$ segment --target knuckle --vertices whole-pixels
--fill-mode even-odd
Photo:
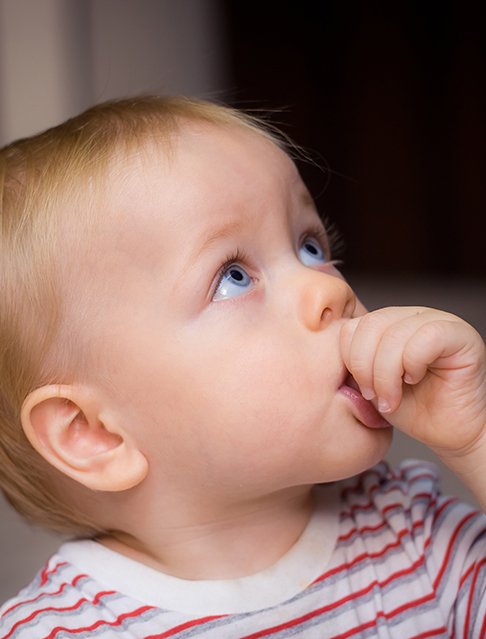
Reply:
[[[367,360],[362,357],[352,355],[349,362],[350,368],[352,373],[355,378],[364,378],[369,376],[371,372],[371,368]]]
[[[380,315],[380,311],[373,311],[361,317],[360,321],[359,326],[360,331],[365,332],[373,332],[377,330],[382,328],[385,323],[385,319],[381,313]]]

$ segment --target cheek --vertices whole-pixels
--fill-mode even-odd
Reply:
[[[170,342],[145,332],[139,334],[137,340],[124,345],[121,357],[113,368],[113,384],[126,426],[133,430],[147,449],[160,445],[167,451],[188,452],[199,447],[214,445],[227,451],[234,446],[256,451],[259,447],[296,445],[299,434],[321,426],[333,396],[333,381],[336,371],[331,364],[339,361],[335,341],[321,339],[318,353],[313,342],[306,343],[289,334],[253,321],[244,331],[236,322],[217,330],[207,327],[203,330],[163,330],[172,336]]]
[[[281,437],[288,433],[290,437],[295,437],[296,428],[312,419],[313,415],[321,414],[329,400],[330,379],[323,366],[317,367],[311,359],[305,357],[301,350],[289,348],[289,344],[280,344],[274,340],[252,342],[239,346],[229,344],[207,362],[196,385],[201,392],[200,399],[204,414],[210,415],[215,427],[236,432],[238,437],[251,438],[254,431],[271,438],[277,433]]]

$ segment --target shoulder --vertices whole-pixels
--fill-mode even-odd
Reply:
[[[386,462],[382,462],[361,474],[344,482],[341,486],[341,509],[340,524],[342,533],[341,537],[348,543],[359,538],[374,554],[383,548],[396,547],[396,551],[411,543],[424,548],[425,538],[430,537],[430,516],[438,506],[440,499],[440,492],[437,468],[433,464],[411,461],[403,462],[397,469],[392,469]]]
[[[401,530],[406,529],[417,534],[421,531],[429,535],[444,530],[452,533],[451,527],[465,519],[465,523],[474,521],[479,530],[484,530],[486,518],[469,505],[462,503],[454,497],[442,495],[438,468],[433,463],[415,460],[405,460],[394,470],[386,462],[382,462],[358,476],[345,482],[341,491],[341,499],[344,516],[348,515],[354,519],[379,518],[389,526]]]
[[[344,508],[355,514],[361,513],[365,516],[376,510],[388,518],[403,515],[403,511],[407,511],[418,508],[422,513],[435,506],[440,497],[439,472],[433,463],[408,460],[401,464],[397,469],[392,469],[385,460],[356,477],[344,482],[341,491],[341,497]]]
[[[433,463],[413,460],[407,460],[394,470],[384,461],[356,478],[346,482],[341,491],[341,524],[345,531],[344,538],[353,531],[366,545],[383,546],[387,553],[403,553],[415,562],[415,567],[423,564],[434,584],[436,591],[462,579],[481,565],[484,571],[484,558],[486,551],[486,516],[467,504],[441,493],[438,469]]]
[[[99,609],[113,608],[120,596],[116,592],[104,589],[86,574],[82,573],[59,554],[54,554],[29,584],[15,597],[3,604],[0,609],[0,639],[32,639],[32,637],[48,637],[54,628],[66,626],[83,630],[96,622]]]
[[[34,579],[15,596],[3,604],[0,608],[0,639],[6,639],[12,636],[19,637],[27,637],[33,624],[37,624],[47,609],[53,605],[61,605],[67,600],[69,589],[68,582],[72,581],[68,564],[57,554],[50,558],[41,570],[35,575]]]

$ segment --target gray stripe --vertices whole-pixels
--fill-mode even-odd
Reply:
[[[105,620],[108,624],[101,624],[100,627],[94,630],[90,630],[80,633],[74,633],[69,630],[62,631],[55,635],[55,639],[85,639],[93,637],[103,637],[103,634],[108,633],[116,634],[126,639],[140,639],[141,636],[138,630],[133,635],[130,631],[130,627],[138,623],[143,624],[152,620],[161,614],[159,609],[150,609],[138,616],[124,620],[119,626],[114,627],[109,625],[109,620]],[[142,630],[143,633],[147,632]]]
[[[47,581],[41,586],[42,577],[45,567],[39,570],[30,584],[26,588],[22,590],[22,597],[33,596],[37,593],[38,594],[39,589],[49,585],[53,584],[57,578],[69,569],[72,570],[72,566],[64,561],[64,565],[60,566],[54,573],[49,572],[47,576]],[[59,563],[56,560],[55,564]]]
[[[457,556],[461,550],[461,543],[463,538],[476,523],[474,517],[471,517],[466,523],[462,525],[452,547],[450,555],[444,573],[442,574],[437,593],[440,598],[444,591],[449,586],[448,582],[450,574],[456,561]],[[432,554],[432,548],[433,544],[430,544],[428,550],[428,554],[426,558],[427,560]],[[445,554],[441,561],[445,561]],[[462,553],[461,554],[461,560],[463,560]]]
[[[405,541],[410,541],[412,537],[410,530],[406,530],[399,538],[395,531],[390,527],[389,522],[385,521],[381,527],[377,530],[373,530],[361,532],[360,530],[356,530],[346,539],[339,539],[336,546],[336,550],[348,548],[358,542],[362,542],[366,543],[368,540],[382,537],[388,532],[390,535],[390,539],[388,543],[390,543],[394,540]]]
[[[85,595],[82,590],[78,590],[77,588],[72,586],[70,582],[63,582],[56,584],[52,581],[52,585],[57,585],[59,589],[65,583],[65,587],[59,592],[47,592],[42,589],[39,594],[39,589],[35,590],[29,586],[27,590],[22,590],[22,600],[16,604],[12,600],[12,605],[16,607],[9,612],[8,611],[2,615],[2,620],[6,620],[12,615],[17,616],[26,605],[30,614],[40,607],[45,605],[49,599],[53,606],[59,600],[67,598],[69,591],[74,589],[80,597]],[[79,580],[78,583],[86,583],[92,580],[86,576]],[[36,599],[35,602],[26,601],[31,598]],[[35,606],[34,610],[31,608]]]
[[[14,639],[25,630],[34,628],[45,618],[51,616],[55,616],[55,618],[60,620],[64,618],[74,620],[81,616],[88,606],[93,606],[93,602],[86,600],[74,611],[72,610],[45,610],[36,615],[32,621],[27,623],[22,623],[14,632],[11,636],[11,639]],[[123,595],[116,593],[110,595],[106,595],[106,599],[113,601],[117,599],[123,598]],[[71,606],[68,602],[62,602],[67,607]],[[31,614],[36,611],[33,610],[29,612]],[[20,621],[19,619],[13,626]],[[75,603],[74,601],[71,605]]]

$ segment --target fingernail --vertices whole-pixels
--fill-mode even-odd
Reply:
[[[387,400],[380,398],[378,401],[378,408],[379,412],[384,413],[390,412],[391,408],[389,403]]]
[[[370,400],[374,398],[375,396],[375,394],[373,390],[368,388],[364,388],[360,390],[362,395],[366,400]]]
[[[403,377],[404,382],[408,384],[412,384],[413,382],[413,380],[410,374],[406,373],[405,373]]]

